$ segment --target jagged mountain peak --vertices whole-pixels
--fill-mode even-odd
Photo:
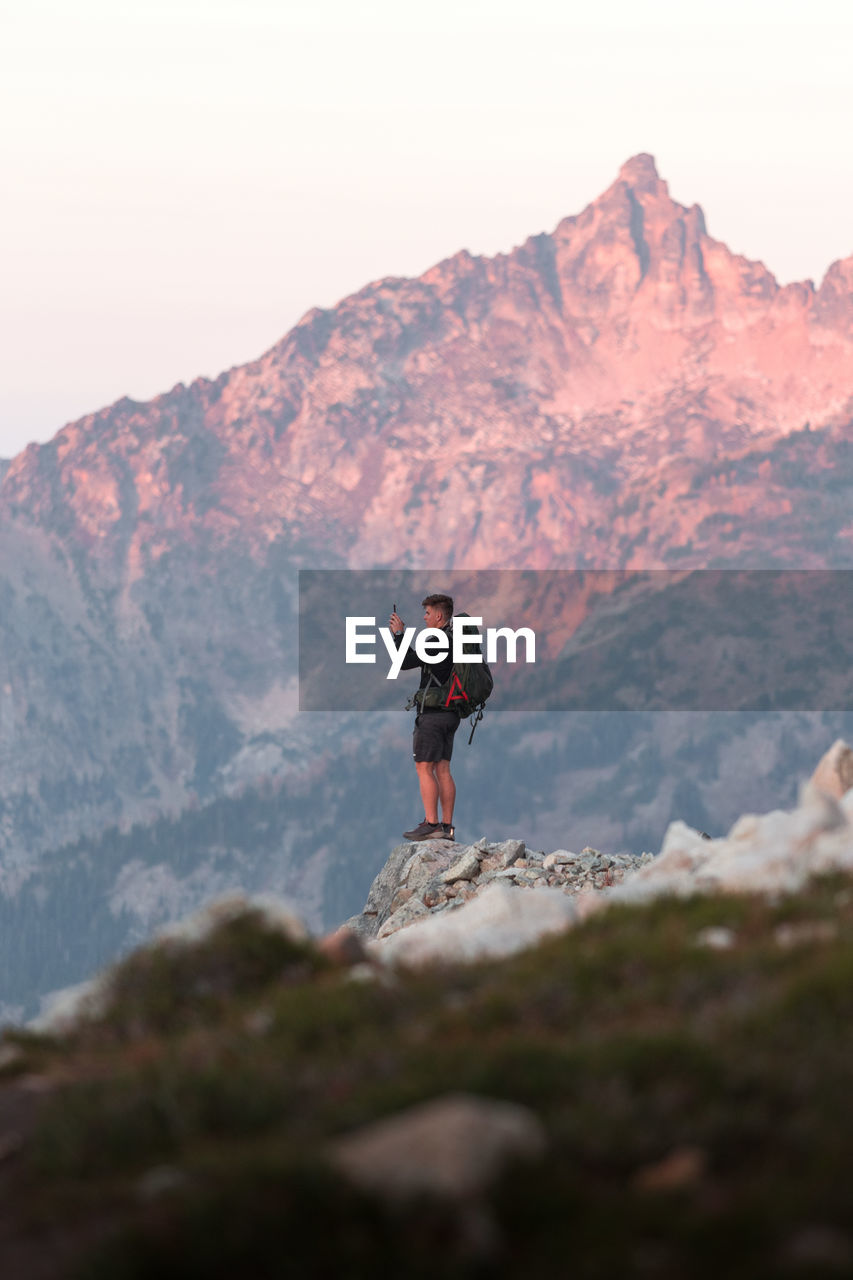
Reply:
[[[834,265],[820,289],[779,285],[763,265],[738,256],[708,235],[702,209],[673,201],[651,155],[642,152],[623,163],[615,183],[581,212],[508,253],[489,258],[460,251],[415,279],[381,278],[330,308],[312,310],[264,356],[211,382],[200,380],[142,405],[126,400],[66,428],[50,443],[12,461],[0,490],[0,518],[42,524],[116,564],[119,573],[140,573],[170,547],[198,538],[241,542],[255,554],[282,538],[317,547],[353,563],[387,563],[399,546],[415,561],[478,564],[552,563],[581,542],[592,563],[617,563],[643,533],[648,510],[614,542],[599,509],[626,485],[644,485],[662,469],[687,473],[719,456],[835,419],[851,399],[853,352],[853,273],[848,262]],[[505,486],[504,499],[483,504],[482,476],[489,472],[493,497]],[[666,515],[658,555],[673,534]]]
[[[628,184],[634,189],[644,191],[656,191],[660,188],[668,190],[666,182],[662,181],[659,175],[654,157],[648,153],[640,153],[628,159],[619,169],[618,179]]]

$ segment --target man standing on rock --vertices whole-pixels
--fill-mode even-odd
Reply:
[[[418,700],[429,685],[442,685],[450,680],[452,664],[452,640],[446,656],[436,663],[422,663],[413,648],[406,652],[401,664],[403,670],[421,667],[420,689],[415,697],[418,708],[413,735],[413,754],[425,815],[424,820],[412,830],[403,833],[406,840],[454,839],[453,813],[457,788],[450,771],[454,735],[461,719],[457,712],[440,707],[424,707]],[[423,600],[424,622],[427,627],[443,630],[451,641],[453,598],[443,594],[431,594]],[[389,626],[398,648],[405,630],[405,624],[395,610],[389,620]]]

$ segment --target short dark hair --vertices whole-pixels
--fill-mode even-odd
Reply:
[[[433,607],[441,608],[446,617],[452,617],[454,601],[450,596],[440,593],[436,593],[427,596],[422,601],[422,607],[432,606]]]

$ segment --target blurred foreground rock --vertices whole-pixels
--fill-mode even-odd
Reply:
[[[534,945],[543,937],[565,931],[577,918],[577,909],[570,897],[560,890],[545,888],[536,893],[524,893],[504,883],[492,882],[458,910],[426,915],[410,928],[396,930],[393,934],[368,944],[373,954],[386,962],[417,966],[435,963],[494,959],[510,955]]]
[[[798,807],[792,811],[775,811],[762,815],[743,814],[724,838],[708,840],[682,822],[673,822],[667,830],[660,855],[622,884],[604,893],[597,902],[590,897],[579,905],[581,916],[613,901],[641,902],[663,895],[684,897],[702,893],[759,893],[770,895],[796,892],[813,876],[839,870],[853,873],[853,791],[848,791],[838,802],[809,781],[802,786]]]
[[[264,928],[296,942],[306,942],[309,937],[305,924],[288,901],[271,894],[246,895],[239,893],[229,893],[213,900],[184,918],[170,923],[157,932],[148,945],[154,947],[188,948],[199,945],[220,928],[248,914],[254,916]],[[28,1024],[34,1031],[60,1034],[69,1031],[81,1020],[100,1017],[110,997],[115,966],[110,966],[88,981],[58,990],[43,998],[40,1014]],[[357,938],[331,936],[326,951],[327,958],[336,963],[356,963],[361,951]],[[342,959],[345,952],[354,958],[348,961]]]
[[[820,790],[835,799],[840,799],[853,785],[853,751],[843,739],[838,739],[821,759],[810,781]]]
[[[392,1199],[406,1199],[422,1193],[454,1197],[479,1195],[500,1176],[508,1165],[519,1160],[535,1160],[545,1154],[545,1131],[538,1117],[526,1107],[462,1094],[453,1094],[410,1108],[391,1117],[365,1126],[335,1142],[331,1150],[332,1161],[356,1184]]]

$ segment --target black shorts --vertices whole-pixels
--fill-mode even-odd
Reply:
[[[441,710],[427,710],[416,717],[413,735],[413,757],[416,763],[429,762],[450,761],[452,756],[453,738],[461,718],[456,712]]]

